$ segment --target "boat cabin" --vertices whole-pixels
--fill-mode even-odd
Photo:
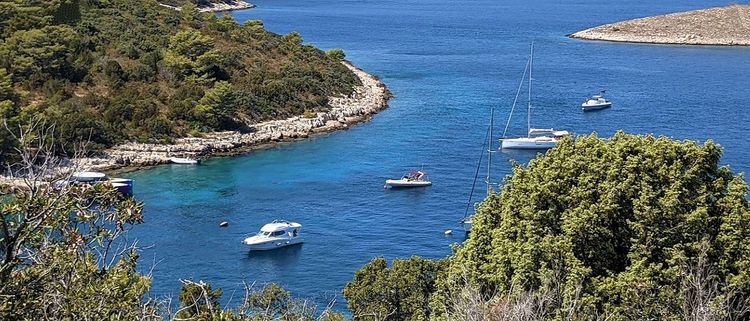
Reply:
[[[531,128],[528,133],[528,137],[532,138],[539,137],[553,137],[558,138],[563,137],[569,135],[569,132],[564,130],[555,130],[551,128]]]
[[[420,181],[424,179],[426,175],[426,173],[421,171],[412,171],[414,172],[409,172],[403,175],[402,179],[410,181]]]
[[[301,228],[301,224],[297,223],[279,220],[276,220],[271,223],[266,224],[263,226],[257,236],[270,237],[280,237],[284,236],[295,237],[299,234],[299,229]]]

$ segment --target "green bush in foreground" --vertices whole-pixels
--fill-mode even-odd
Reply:
[[[474,287],[486,298],[494,297],[497,306],[503,306],[520,297],[546,297],[537,305],[542,311],[538,319],[681,320],[697,316],[710,316],[714,319],[746,318],[750,288],[750,212],[747,200],[747,184],[741,176],[718,164],[722,153],[719,146],[710,141],[702,145],[689,141],[682,142],[663,137],[636,136],[619,133],[607,141],[594,135],[565,140],[545,155],[532,160],[527,167],[516,166],[501,192],[490,196],[479,209],[470,238],[451,258],[447,277],[439,280],[438,291],[431,297],[436,319],[448,317],[454,308],[450,303],[458,288]]]
[[[394,260],[391,267],[388,267],[386,260],[382,257],[376,258],[355,273],[354,280],[347,285],[343,292],[348,302],[349,309],[353,314],[354,320],[381,320],[385,321],[396,320],[426,320],[430,314],[428,305],[430,295],[435,289],[435,280],[444,268],[444,261],[434,261],[415,256],[406,260]]]

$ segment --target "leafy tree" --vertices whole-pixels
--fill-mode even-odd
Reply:
[[[432,300],[434,311],[451,310],[447,304],[452,288],[477,285],[486,296],[495,293],[523,293],[529,289],[557,293],[548,311],[559,317],[573,313],[563,307],[575,306],[576,319],[594,319],[605,314],[612,320],[677,320],[690,313],[686,307],[692,295],[681,285],[689,268],[703,259],[715,282],[715,295],[710,297],[710,306],[723,306],[724,317],[748,317],[740,308],[747,306],[750,289],[750,212],[747,200],[747,186],[744,179],[718,164],[722,153],[719,146],[710,141],[702,145],[690,141],[680,142],[664,137],[636,136],[619,133],[607,141],[593,135],[565,140],[545,155],[532,160],[527,167],[517,166],[500,193],[489,196],[478,210],[470,237],[451,259],[447,276],[440,279],[438,289]]]
[[[208,79],[211,75],[207,73],[218,62],[219,52],[214,49],[213,41],[208,37],[195,30],[187,30],[179,32],[170,38],[169,45],[164,54],[164,59],[165,63],[180,75],[187,76],[195,76],[201,79]]]
[[[227,128],[219,125],[223,122],[230,122],[234,109],[234,93],[231,84],[222,81],[215,84],[214,88],[207,91],[199,101],[194,110],[197,116],[203,123],[208,125],[212,129]]]
[[[265,286],[258,292],[250,294],[246,301],[249,310],[258,315],[262,315],[268,318],[278,318],[287,314],[289,310],[291,297],[290,293],[274,283]]]
[[[75,30],[67,26],[47,26],[42,28],[16,32],[8,38],[0,47],[0,62],[4,68],[12,73],[16,79],[23,79],[34,74],[44,74],[50,77],[63,77],[72,67],[73,56],[80,41],[80,37]]]
[[[10,1],[4,1],[0,2],[0,34],[4,38],[16,31],[27,30],[38,28],[48,25],[54,20],[54,14],[58,9],[60,5],[60,0],[51,0],[47,1],[37,0],[12,0]]]
[[[326,52],[326,55],[331,58],[339,61],[344,60],[346,56],[343,50],[339,48],[333,48],[335,49],[331,49]]]
[[[107,316],[112,320],[154,319],[155,307],[143,297],[150,287],[150,279],[136,272],[137,253],[133,247],[123,242],[120,237],[130,226],[142,222],[142,204],[131,198],[125,198],[109,184],[100,184],[93,186],[56,185],[43,182],[58,169],[59,161],[53,154],[53,145],[50,140],[51,128],[37,123],[14,137],[20,142],[20,161],[11,167],[16,178],[22,178],[25,184],[13,191],[12,197],[4,197],[0,203],[0,320],[92,320]]]
[[[415,257],[405,260],[394,260],[392,267],[388,268],[386,260],[381,256],[373,260],[355,273],[354,280],[345,287],[344,294],[347,299],[348,305],[354,316],[354,320],[426,320],[430,317],[429,298],[435,287],[435,280],[442,270],[444,265],[442,261],[433,261]]]
[[[213,290],[210,284],[185,281],[181,290],[179,298],[181,307],[176,317],[185,320],[210,320],[212,315],[217,314],[221,314],[221,310],[218,302],[222,295],[221,289]]]
[[[4,68],[0,68],[0,119],[10,119],[16,115],[15,105],[14,101],[16,97],[11,76],[7,72]]]

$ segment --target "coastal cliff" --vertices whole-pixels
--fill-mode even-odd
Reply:
[[[669,14],[630,20],[596,27],[577,32],[569,35],[571,38],[620,42],[668,44],[705,45],[733,45],[746,46],[750,45],[750,5],[731,5],[724,7],[720,7]]]
[[[101,156],[79,159],[76,168],[84,168],[88,170],[111,170],[127,167],[138,167],[169,163],[171,157],[187,156],[194,157],[205,157],[218,154],[236,154],[275,143],[308,137],[313,134],[348,128],[349,125],[365,121],[371,116],[386,108],[391,95],[382,81],[347,62],[342,63],[361,80],[361,85],[356,87],[351,95],[344,97],[329,97],[329,110],[301,116],[296,116],[281,120],[275,120],[252,124],[248,124],[249,132],[226,131],[207,133],[199,137],[178,138],[173,144],[127,143],[113,147],[102,152]]]

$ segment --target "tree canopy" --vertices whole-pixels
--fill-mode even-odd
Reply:
[[[435,291],[435,281],[446,265],[441,261],[434,261],[415,256],[406,260],[395,260],[389,268],[386,261],[383,257],[375,258],[355,273],[354,280],[347,285],[343,292],[346,298],[354,320],[379,320],[383,321],[400,320],[427,320],[430,314],[428,305],[430,296]]]
[[[432,303],[435,311],[446,311],[447,296],[455,286],[477,286],[486,296],[495,293],[522,294],[526,291],[545,291],[557,294],[547,308],[548,318],[562,318],[570,315],[575,300],[575,319],[584,320],[607,316],[609,320],[682,320],[689,315],[691,299],[699,292],[713,294],[702,299],[711,307],[719,308],[721,317],[748,317],[740,307],[747,307],[750,290],[750,214],[747,199],[747,185],[743,177],[719,165],[722,149],[710,140],[702,145],[689,141],[680,142],[664,137],[636,136],[619,133],[607,141],[594,135],[565,140],[545,155],[532,160],[526,167],[517,165],[500,192],[487,198],[478,210],[470,237],[451,259],[447,278],[441,279]],[[699,288],[686,286],[686,278],[699,266],[709,276]]]

